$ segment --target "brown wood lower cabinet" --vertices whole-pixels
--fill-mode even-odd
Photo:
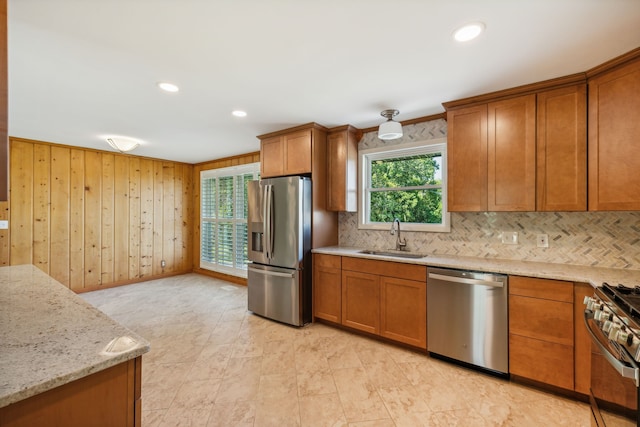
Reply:
[[[342,301],[341,276],[341,257],[337,256],[322,254],[313,254],[313,295],[314,317],[330,321],[336,323],[341,323]]]
[[[381,298],[381,335],[387,338],[402,342],[421,348],[426,348],[426,282],[381,276],[380,280]]]
[[[372,274],[353,271],[346,271],[342,270],[342,323],[343,325],[374,334],[379,334],[380,330],[380,286],[379,276]]]
[[[425,350],[427,346],[426,315],[426,266],[323,254],[314,254],[314,317]],[[590,284],[515,276],[509,277],[509,371],[513,376],[588,395],[589,385],[590,341],[582,321],[582,298],[593,293]]]
[[[314,254],[314,317],[341,324],[347,327],[377,335],[426,350],[426,266],[320,254]]]
[[[574,284],[570,282],[514,276],[509,277],[509,369],[511,374],[528,379],[569,390],[574,390]]]
[[[0,426],[7,427],[57,426],[72,427],[100,426],[105,427],[141,427],[141,358],[139,357],[45,392],[7,406],[0,409]]]

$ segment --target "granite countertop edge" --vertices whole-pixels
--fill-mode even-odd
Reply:
[[[136,358],[150,351],[150,343],[134,332],[120,324],[33,265],[0,267],[0,353],[0,408],[10,405]],[[105,349],[113,340],[125,336],[130,337],[134,343],[109,353]]]
[[[120,354],[100,362],[82,367],[75,371],[41,382],[33,384],[29,384],[18,390],[6,394],[0,395],[0,408],[13,404],[64,385],[112,367],[140,356],[149,351],[151,346],[145,345],[136,348],[128,352]]]
[[[613,284],[624,283],[630,285],[640,284],[640,270],[617,268],[609,268],[593,266],[507,259],[435,254],[428,254],[422,258],[404,258],[392,256],[385,256],[360,253],[366,248],[331,246],[313,249],[313,253],[363,258],[377,260],[398,262],[436,267],[470,270],[566,281],[588,283],[595,287],[601,286],[604,281]]]

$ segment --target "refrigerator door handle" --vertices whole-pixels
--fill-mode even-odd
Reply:
[[[273,185],[267,185],[265,188],[266,192],[265,197],[265,228],[264,226],[266,237],[266,255],[267,259],[273,258],[274,236],[274,210],[273,189]]]
[[[263,191],[263,202],[262,206],[263,212],[262,218],[263,218],[264,247],[264,251],[267,258],[270,258],[270,249],[269,244],[270,240],[269,233],[270,235],[269,222],[269,208],[268,210],[269,202],[268,197],[269,189],[270,185],[265,185]]]
[[[248,270],[256,273],[264,275],[281,277],[290,278],[294,277],[295,272],[287,273],[277,272],[259,269],[248,267]]]

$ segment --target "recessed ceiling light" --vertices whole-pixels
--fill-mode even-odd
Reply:
[[[248,114],[244,111],[240,110],[234,110],[231,114],[237,117],[246,117],[247,115]]]
[[[464,42],[469,41],[476,38],[481,34],[485,27],[483,23],[479,22],[475,22],[463,26],[454,31],[453,36],[456,41],[460,42]]]
[[[157,84],[159,88],[167,92],[178,92],[180,88],[176,85],[171,83],[165,82],[158,82]]]

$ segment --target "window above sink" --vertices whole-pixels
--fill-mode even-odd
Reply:
[[[432,140],[361,150],[359,154],[359,169],[361,188],[359,194],[358,228],[386,230],[395,218],[399,218],[403,225],[403,230],[412,231],[450,232],[449,214],[446,207],[446,137]]]

